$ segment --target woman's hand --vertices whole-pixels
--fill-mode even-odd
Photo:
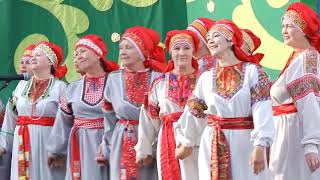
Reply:
[[[136,157],[136,165],[137,163],[139,167],[148,166],[149,166],[153,163],[154,159],[151,155],[146,155],[148,156],[144,158]]]
[[[108,164],[108,160],[104,157],[103,150],[101,145],[99,145],[96,155],[96,158],[95,159],[97,163],[101,166],[107,166]]]
[[[261,146],[255,146],[252,152],[251,157],[250,165],[251,165],[253,169],[253,173],[257,175],[265,169],[265,148]]]
[[[0,159],[5,153],[6,155],[6,151],[4,149],[0,148]]]
[[[178,159],[182,160],[191,155],[192,151],[192,147],[188,147],[180,145],[175,149],[175,155],[176,159]]]
[[[63,168],[65,163],[66,158],[64,157],[66,156],[50,155],[49,156],[47,162],[48,162],[48,166],[51,168]]]
[[[317,170],[320,166],[319,155],[316,153],[310,152],[312,153],[309,153],[305,155],[306,161],[308,165],[310,170],[312,173]]]

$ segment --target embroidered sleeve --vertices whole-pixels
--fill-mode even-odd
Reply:
[[[318,65],[319,67],[318,60],[318,52],[315,50],[308,50],[306,53],[305,57],[304,58],[304,71],[305,73],[309,73],[313,74],[318,75]]]
[[[207,105],[206,105],[204,100],[201,99],[196,97],[197,96],[193,96],[189,98],[187,102],[187,105],[189,108],[190,113],[194,116],[198,118],[203,118],[207,115],[204,112],[204,110],[207,110]]]
[[[105,113],[109,112],[113,112],[114,111],[113,108],[112,103],[110,102],[104,97],[102,100],[102,111]]]
[[[320,96],[320,81],[318,77],[312,74],[306,74],[300,78],[293,81],[288,84],[287,86],[289,93],[294,100],[296,101],[306,96],[311,93],[313,93],[317,96]]]
[[[13,95],[13,96],[10,97],[8,101],[9,103],[9,109],[13,114],[18,115],[18,113],[16,107],[17,97]]]
[[[148,115],[153,119],[159,119],[159,114],[160,108],[156,105],[151,102],[149,102],[147,108]]]
[[[266,100],[270,100],[270,88],[272,84],[269,78],[265,72],[260,68],[258,70],[259,75],[258,76],[258,83],[253,86],[250,91],[251,91],[251,105],[255,104],[257,102]]]
[[[66,98],[67,97],[63,96],[60,98],[60,102],[59,105],[60,103],[60,108],[64,113],[69,115],[73,114],[72,107],[71,109],[71,104],[68,103]]]

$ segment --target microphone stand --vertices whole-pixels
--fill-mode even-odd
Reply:
[[[11,80],[7,80],[5,81],[4,82],[4,83],[2,87],[0,88],[0,92],[1,91],[9,85],[9,82],[11,82]]]

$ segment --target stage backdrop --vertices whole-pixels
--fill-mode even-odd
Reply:
[[[207,17],[215,19],[228,18],[233,20],[242,28],[247,28],[253,30],[262,40],[262,46],[257,50],[266,54],[262,64],[273,80],[276,77],[279,70],[284,64],[291,50],[291,49],[282,43],[281,30],[281,17],[290,3],[295,2],[295,0],[0,0],[0,75],[15,74],[18,68],[19,62],[24,49],[31,43],[36,43],[42,40],[48,40],[62,46],[64,50],[65,59],[64,63],[67,64],[69,70],[65,80],[69,82],[78,79],[79,75],[75,73],[73,65],[73,55],[74,45],[81,36],[92,33],[100,35],[104,39],[108,46],[108,53],[107,58],[118,62],[118,45],[120,37],[126,28],[137,25],[141,25],[155,29],[161,34],[162,43],[163,42],[166,32],[173,29],[184,29],[193,20],[198,17]],[[0,98],[5,102],[15,87],[17,82],[11,82],[9,87],[0,92]],[[304,2],[316,9],[316,0],[305,0]]]

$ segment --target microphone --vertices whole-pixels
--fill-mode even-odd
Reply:
[[[22,80],[29,81],[27,80],[31,79],[31,75],[27,73],[22,73],[24,74],[11,75],[5,76],[1,76],[0,74],[0,81],[4,81],[8,82],[14,80]]]

